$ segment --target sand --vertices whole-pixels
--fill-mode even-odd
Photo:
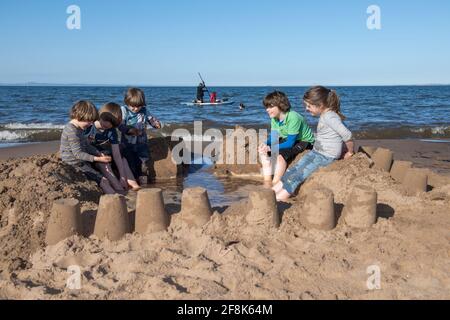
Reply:
[[[34,156],[26,159],[16,159],[0,162],[0,298],[9,299],[367,299],[450,299],[450,181],[446,173],[445,160],[450,154],[443,155],[437,166],[430,166],[429,192],[410,195],[402,184],[391,177],[389,173],[373,168],[373,160],[360,152],[350,160],[337,162],[315,173],[302,187],[298,196],[285,203],[278,203],[281,225],[269,228],[257,228],[247,216],[257,205],[248,198],[228,206],[212,208],[213,216],[202,226],[185,222],[180,212],[182,208],[172,195],[164,194],[167,212],[171,215],[168,231],[140,234],[127,234],[119,241],[100,239],[93,234],[96,212],[101,194],[96,186],[61,164],[55,155]],[[63,198],[74,198],[80,201],[84,235],[73,236],[53,246],[45,246],[45,234],[53,201]],[[337,220],[336,228],[328,231],[312,229],[301,223],[308,191],[324,185],[334,195],[334,210]],[[376,224],[362,229],[352,227],[345,223],[342,216],[356,186],[372,188],[377,193]],[[381,268],[381,290],[369,290],[367,284],[370,275],[366,272],[373,264]],[[81,273],[81,289],[73,290],[66,285],[73,265],[79,266]],[[137,195],[129,194],[127,198],[129,215],[132,221],[135,208],[131,199]],[[415,166],[426,166],[426,161],[419,159]],[[243,186],[243,190],[252,192],[256,188]],[[409,157],[414,161],[414,149],[410,149]],[[387,143],[384,147],[396,151]],[[411,160],[404,156],[401,160]]]

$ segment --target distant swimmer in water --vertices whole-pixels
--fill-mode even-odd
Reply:
[[[245,110],[246,107],[245,106],[243,103],[240,103],[239,109],[241,110]]]

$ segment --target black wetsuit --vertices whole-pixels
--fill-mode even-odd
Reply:
[[[199,85],[197,88],[197,101],[201,101],[203,104],[204,99],[204,95],[205,87],[204,85]]]

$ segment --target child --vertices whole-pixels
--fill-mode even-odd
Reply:
[[[118,104],[112,103],[107,103],[99,110],[99,120],[94,123],[86,132],[89,141],[96,149],[104,154],[112,156],[114,160],[114,163],[120,175],[119,181],[114,174],[110,164],[99,164],[98,166],[103,175],[107,178],[116,191],[121,191],[128,190],[129,185],[135,192],[140,189],[129,167],[127,160],[122,157],[119,146],[118,135],[116,129],[122,122],[122,113],[121,108]]]
[[[111,162],[111,157],[100,153],[99,151],[89,144],[83,135],[83,131],[90,126],[98,119],[98,111],[92,103],[87,101],[79,101],[72,107],[70,115],[71,121],[65,127],[61,137],[60,154],[63,162],[72,166],[85,174],[88,179],[97,182],[102,189],[107,194],[114,194],[115,192],[108,180],[92,167],[91,163],[107,163]]]
[[[142,90],[135,88],[129,88],[125,96],[124,102],[126,106],[121,107],[122,113],[122,124],[118,127],[122,133],[122,138],[121,140],[124,147],[123,153],[129,164],[132,172],[136,178],[137,176],[141,184],[145,184],[146,178],[143,174],[146,170],[146,164],[149,159],[148,140],[146,130],[147,123],[157,129],[161,129],[161,124],[159,120],[150,114],[145,106],[146,106],[145,96]]]
[[[314,136],[304,117],[296,112],[291,110],[291,105],[287,96],[283,92],[276,91],[266,96],[263,103],[271,120],[271,134],[266,144],[260,145],[259,149],[263,170],[264,180],[274,185],[278,183],[285,172],[287,167],[296,157],[300,153],[308,149],[312,149],[314,142]],[[275,150],[276,145],[278,145],[279,153],[276,164],[274,176],[272,181],[272,165],[270,160],[271,152]]]
[[[276,193],[277,200],[286,200],[294,193],[298,186],[302,183],[313,173],[321,167],[327,166],[336,160],[341,158],[344,141],[347,151],[343,159],[347,159],[353,156],[354,144],[352,138],[352,133],[346,128],[342,122],[345,118],[340,110],[340,100],[336,92],[327,88],[320,86],[309,89],[305,94],[303,100],[307,111],[314,116],[320,116],[320,118],[317,129],[316,141],[313,150],[307,154],[293,167],[288,170],[279,183],[272,188]]]

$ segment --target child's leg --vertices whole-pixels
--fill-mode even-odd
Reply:
[[[111,186],[108,180],[104,177],[98,171],[93,168],[91,164],[85,163],[76,168],[78,169],[85,174],[88,180],[95,181],[101,188],[105,194],[114,194],[116,193],[114,189]]]
[[[136,151],[133,145],[124,145],[122,153],[123,157],[127,160],[129,167],[134,177],[139,177],[140,173],[140,162]]]
[[[281,199],[286,195],[286,191],[290,195],[292,195],[301,183],[302,183],[317,170],[321,167],[327,166],[332,163],[334,159],[326,157],[314,151],[312,151],[307,154],[293,167],[287,171],[284,177],[282,177],[281,182],[283,186],[283,189],[277,193],[277,198]]]
[[[277,163],[273,180],[273,184],[275,185],[280,181],[282,177],[285,173],[287,168],[287,163],[283,156],[279,155],[277,159]]]
[[[259,153],[261,161],[264,180],[265,181],[272,181],[272,166],[270,158],[267,154]]]
[[[100,184],[99,184],[105,194],[116,194],[116,192],[112,186],[110,184],[107,178],[104,177],[100,182]]]
[[[136,190],[140,188],[131,170],[127,160],[124,157],[123,159],[123,164],[127,180],[128,183],[133,190]]]
[[[137,176],[141,185],[143,184],[147,184],[148,180],[148,170],[147,163],[150,157],[149,151],[147,143],[137,144],[137,155],[139,159],[139,175]]]
[[[124,189],[121,185],[119,180],[118,180],[114,174],[110,165],[108,164],[101,163],[97,163],[96,165],[97,167],[103,175],[108,180],[110,184],[115,190],[120,191],[124,191]]]
[[[280,192],[276,193],[276,200],[279,201],[284,201],[288,200],[291,196],[292,195],[285,190],[283,188]]]

